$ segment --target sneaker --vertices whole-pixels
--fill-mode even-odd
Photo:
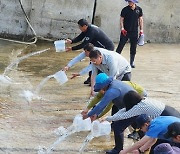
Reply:
[[[139,135],[137,131],[133,131],[132,133],[128,135],[128,138],[130,138],[138,141],[140,139]]]
[[[114,149],[106,151],[106,154],[119,154],[120,151],[117,150],[113,148]]]
[[[90,84],[91,82],[90,83],[90,78],[89,76],[85,82],[84,80],[84,84]]]
[[[131,68],[135,68],[135,64],[131,64]]]

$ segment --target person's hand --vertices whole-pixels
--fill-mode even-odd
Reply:
[[[66,65],[63,69],[63,71],[68,71],[69,69],[68,65],[67,67]]]
[[[88,118],[88,116],[89,115],[86,114],[82,115],[83,119],[83,120]]]
[[[87,114],[88,113],[88,109],[86,109],[82,111],[81,114],[82,116]]]
[[[70,44],[72,43],[72,40],[68,39],[66,39],[65,43]]]
[[[90,117],[91,121],[92,122],[96,120],[97,119],[97,115],[96,114]]]
[[[72,47],[66,47],[65,51],[68,52],[72,50]]]
[[[109,121],[109,117],[110,117],[112,116],[107,116],[103,118],[103,121],[113,122],[110,120]]]
[[[139,35],[140,36],[143,34],[143,30],[140,30]]]
[[[80,76],[80,74],[78,73],[73,73],[71,78],[69,79],[72,79],[78,76]]]
[[[121,32],[125,37],[127,35],[127,31],[123,28],[122,27]]]
[[[94,90],[91,90],[90,95],[90,97],[93,97],[95,94]]]

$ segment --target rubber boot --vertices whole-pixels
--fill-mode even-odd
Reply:
[[[130,55],[130,64],[132,68],[135,68],[134,59],[135,59],[135,55],[131,54]]]

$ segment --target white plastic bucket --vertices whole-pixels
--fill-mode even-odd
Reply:
[[[108,121],[104,121],[100,123],[98,120],[95,120],[94,122],[93,120],[92,127],[91,131],[93,136],[96,137],[102,136],[105,135],[109,135],[111,131],[111,125]]]
[[[138,39],[138,44],[139,46],[143,46],[144,44],[144,34],[141,34]]]
[[[83,120],[82,115],[78,114],[80,115],[76,115],[73,122],[73,126],[75,127],[76,132],[84,131],[88,131],[91,130],[91,119],[89,118]]]
[[[58,72],[54,74],[54,77],[61,85],[68,81],[68,79],[65,72],[61,70],[61,71]]]
[[[101,125],[100,136],[107,135],[109,135],[111,132],[111,125],[108,121],[104,121],[100,123]]]
[[[56,50],[56,52],[64,52],[65,50],[65,40],[59,40],[54,42]]]
[[[97,120],[96,120],[92,122],[92,125],[91,132],[94,137],[96,137],[100,136],[100,122]]]

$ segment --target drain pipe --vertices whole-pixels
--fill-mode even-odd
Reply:
[[[33,44],[35,44],[37,41],[37,37],[36,33],[30,23],[30,21],[28,17],[25,12],[24,8],[23,8],[21,0],[19,0],[20,5],[23,12],[25,16],[25,18],[32,32],[35,36],[34,38],[33,36],[34,41],[32,42],[26,42],[14,40],[2,38],[0,38],[2,40],[13,42],[17,43],[26,44],[30,44],[28,45]]]
[[[92,24],[94,24],[95,15],[96,11],[97,0],[95,0],[94,3],[93,13],[92,20]]]

